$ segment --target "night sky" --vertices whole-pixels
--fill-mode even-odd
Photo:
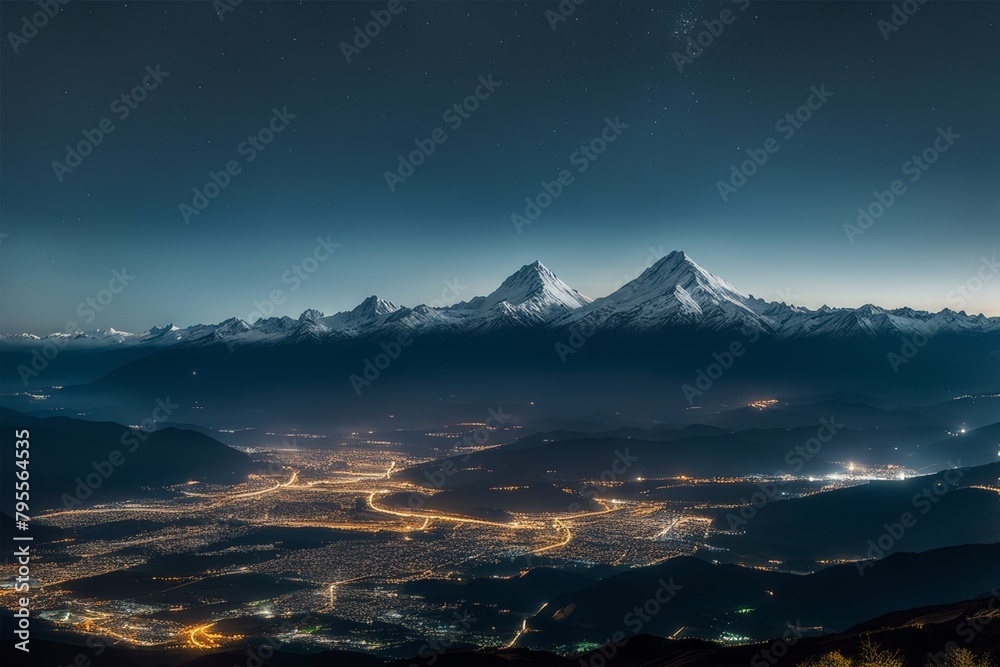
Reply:
[[[556,2],[410,2],[347,63],[341,45],[388,3],[244,2],[220,19],[211,3],[72,1],[15,52],[10,36],[38,6],[3,2],[0,253],[2,333],[59,331],[123,267],[136,278],[85,328],[145,329],[170,322],[181,326],[247,315],[277,287],[286,297],[276,313],[295,316],[310,306],[329,313],[351,308],[372,293],[405,306],[434,301],[457,277],[463,299],[487,293],[517,268],[538,259],[584,295],[602,297],[664,252],[683,249],[701,265],[755,296],[810,306],[906,305],[935,311],[951,305],[946,296],[999,250],[998,207],[1000,3],[926,3],[886,40],[877,22],[892,15],[891,3],[739,2],[585,2],[553,29],[546,10],[559,11]],[[391,192],[384,174],[440,127],[447,139]],[[519,233],[511,219],[564,169],[573,175],[559,197]],[[773,137],[779,149],[724,202],[716,185]],[[179,208],[232,160],[240,171],[187,224]],[[728,8],[733,21],[679,72],[672,55]],[[906,189],[866,231],[849,239],[845,229],[897,178]],[[52,167],[104,119],[115,127],[70,173]],[[318,236],[341,245],[294,289],[281,276],[315,252]],[[913,182],[903,164],[933,145],[940,129],[961,135]],[[822,87],[832,93],[789,138],[775,124]],[[501,84],[455,127],[445,114],[490,77]],[[1000,316],[1000,276],[968,300],[965,310]],[[261,151],[242,143],[273,121],[274,109],[294,115]],[[593,161],[577,152],[616,119],[626,125]],[[158,67],[168,74],[129,109],[119,99]]]

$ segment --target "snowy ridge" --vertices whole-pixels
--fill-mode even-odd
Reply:
[[[343,332],[350,334],[359,334],[367,329],[378,326],[386,315],[396,312],[400,307],[386,300],[373,295],[367,298],[351,311],[346,311],[326,317],[315,318],[314,323],[320,327],[319,331],[325,330]]]
[[[573,313],[556,324],[570,326],[585,319],[599,329],[650,332],[674,326],[684,326],[717,330],[738,328],[769,331],[773,329],[772,323],[753,308],[751,299],[726,281],[708,272],[680,251],[674,251],[661,259],[633,280],[611,294]]]
[[[199,324],[184,328],[168,325],[136,334],[109,329],[86,332],[56,333],[41,337],[30,334],[0,335],[0,343],[10,346],[36,346],[49,341],[61,347],[95,348],[128,345],[166,346],[175,344],[202,345],[223,341],[258,344],[286,344],[304,341],[327,341],[393,335],[405,330],[416,334],[477,335],[521,329],[568,330],[586,323],[591,331],[616,331],[647,335],[674,330],[748,333],[754,330],[778,340],[817,338],[837,340],[894,338],[921,335],[1000,333],[1000,317],[973,316],[947,309],[934,313],[907,308],[885,309],[868,304],[858,308],[820,308],[815,310],[754,298],[699,266],[683,252],[673,251],[610,295],[593,301],[570,287],[538,261],[524,266],[502,282],[492,293],[447,307],[403,307],[376,296],[368,297],[354,309],[328,316],[311,308],[295,319],[286,316],[261,318],[252,323],[234,317],[217,324]]]
[[[505,302],[511,305],[523,305],[530,304],[541,309],[554,308],[575,309],[593,301],[571,288],[540,262],[536,262],[522,267],[503,282],[497,290],[485,297],[478,297],[463,305],[467,308],[488,309]]]
[[[449,310],[459,313],[463,311],[492,313],[488,320],[495,320],[494,324],[501,324],[505,321],[524,325],[535,324],[544,324],[592,302],[590,298],[569,287],[544,265],[537,261],[522,267],[508,278],[491,294],[452,306]],[[480,328],[486,323],[480,322]]]

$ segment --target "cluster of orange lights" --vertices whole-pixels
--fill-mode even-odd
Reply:
[[[187,637],[189,645],[195,648],[202,649],[212,649],[219,648],[225,644],[230,642],[239,640],[245,638],[241,635],[234,635],[230,636],[208,632],[214,623],[209,623],[183,632]]]

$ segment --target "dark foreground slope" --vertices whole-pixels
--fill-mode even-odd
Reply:
[[[245,420],[252,427],[265,414],[303,427],[349,429],[374,425],[393,413],[395,427],[421,427],[455,416],[446,408],[455,403],[512,406],[533,404],[532,414],[551,417],[585,414],[592,411],[662,411],[671,418],[689,416],[691,403],[709,410],[766,397],[864,390],[904,402],[994,390],[1000,359],[995,353],[1000,335],[992,332],[974,336],[941,335],[897,374],[885,358],[902,343],[896,335],[845,340],[820,337],[782,341],[764,334],[751,345],[739,331],[710,331],[673,328],[650,333],[600,333],[576,342],[572,355],[558,354],[571,334],[565,330],[520,328],[487,335],[415,334],[410,344],[389,360],[383,348],[396,343],[396,332],[374,333],[364,339],[340,340],[307,339],[264,345],[228,345],[223,341],[180,344],[122,364],[92,384],[62,389],[58,399],[70,405],[96,401],[133,410],[140,409],[166,393],[185,405],[199,401],[205,408],[197,417],[206,424]],[[735,342],[743,342],[745,352],[721,369],[706,370]]]
[[[384,661],[371,655],[345,651],[327,651],[309,654],[291,652],[282,645],[265,661],[254,658],[262,653],[260,644],[236,646],[205,655],[183,650],[137,650],[101,643],[94,637],[88,646],[65,639],[33,638],[29,655],[15,649],[13,640],[0,643],[0,660],[9,667],[71,665],[80,657],[105,667],[230,667],[246,665],[276,667],[410,667],[414,665],[442,667],[648,667],[674,665],[693,667],[764,667],[778,664],[792,667],[836,650],[849,657],[858,656],[863,642],[872,641],[889,651],[898,651],[907,667],[942,664],[946,651],[953,647],[966,648],[981,656],[1000,648],[1000,597],[985,598],[893,612],[872,619],[847,630],[817,637],[799,636],[790,628],[766,642],[731,646],[691,639],[671,640],[644,634],[630,636],[627,640],[567,656],[520,648],[472,650],[449,649],[402,660]],[[5,631],[11,618],[3,617]]]
[[[15,461],[16,442],[15,431],[28,430],[32,511],[66,506],[67,498],[76,506],[132,497],[146,487],[156,487],[182,483],[192,480],[223,484],[239,483],[255,466],[247,455],[200,433],[168,427],[149,421],[144,429],[137,429],[111,422],[92,422],[64,417],[39,418],[0,408],[0,420],[3,424],[2,455],[7,462]],[[0,500],[0,506],[9,514],[14,492]]]
[[[923,551],[947,546],[1000,542],[1000,490],[1000,462],[982,466],[949,470],[936,474],[895,481],[875,481],[860,485],[766,504],[758,508],[745,507],[722,511],[715,521],[715,529],[735,532],[714,534],[711,541],[713,545],[726,550],[729,559],[801,561],[876,558],[898,551]]]
[[[777,635],[788,622],[829,632],[842,631],[869,618],[898,610],[945,603],[953,600],[971,598],[1000,587],[1000,544],[955,547],[916,554],[897,554],[880,561],[837,565],[805,576],[711,563],[692,557],[677,558],[607,578],[587,588],[554,597],[544,609],[530,619],[518,644],[541,647],[566,646],[624,633],[644,632],[662,636],[675,635],[720,638],[727,635],[760,639]]]

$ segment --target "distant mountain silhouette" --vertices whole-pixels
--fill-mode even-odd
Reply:
[[[897,551],[921,551],[948,546],[1000,542],[1000,492],[970,487],[988,484],[1000,489],[1000,462],[975,468],[951,471],[899,481],[875,481],[847,488],[776,502],[742,512],[737,508],[720,512],[713,526],[718,530],[735,530],[739,534],[717,534],[711,539],[713,544],[727,551],[726,557],[761,560],[806,561],[879,557]],[[912,517],[912,526],[902,526],[904,513]]]
[[[145,430],[137,430],[112,422],[93,422],[65,417],[38,418],[0,407],[0,418],[4,425],[2,440],[3,455],[14,462],[15,430],[26,429],[30,432],[31,499],[33,509],[66,507],[66,498],[75,499],[75,506],[133,497],[142,494],[142,488],[176,484],[194,480],[216,483],[234,483],[241,480],[256,467],[248,456],[205,435],[158,424]],[[13,498],[13,494],[0,500],[0,505],[6,509]],[[152,403],[147,414],[153,411]]]
[[[517,576],[506,578],[476,578],[464,583],[455,583],[450,581],[424,579],[407,582],[402,588],[405,593],[422,596],[429,601],[452,603],[459,600],[474,604],[496,605],[522,613],[534,613],[541,604],[558,595],[585,588],[595,583],[597,579],[584,572],[567,571],[549,568],[536,568]]]
[[[584,589],[554,597],[545,608],[528,621],[529,632],[523,634],[521,644],[528,646],[570,645],[623,631],[627,634],[638,631],[669,637],[685,627],[683,636],[717,637],[726,632],[760,640],[779,635],[788,621],[802,627],[822,628],[827,632],[843,631],[868,619],[893,611],[971,598],[1000,586],[1000,544],[954,547],[917,554],[897,554],[872,564],[861,577],[855,564],[836,565],[806,576],[765,571],[726,564],[715,565],[695,557],[681,557],[613,576]],[[681,587],[670,601],[656,605],[656,611],[647,613],[648,622],[633,610],[641,607],[666,585]]]
[[[1000,647],[1000,624],[988,621],[996,614],[996,600],[992,593],[982,598],[897,610],[872,617],[842,631],[816,636],[799,636],[786,624],[779,633],[762,641],[729,646],[691,638],[674,640],[643,633],[628,636],[625,642],[561,656],[549,652],[519,648],[468,649],[457,645],[442,652],[386,661],[360,652],[328,650],[304,655],[279,645],[268,664],[278,667],[406,667],[424,664],[432,657],[434,667],[579,667],[583,665],[605,665],[609,667],[646,667],[681,664],[687,667],[728,667],[767,664],[764,651],[773,657],[775,645],[781,645],[781,665],[798,667],[806,661],[836,650],[850,657],[859,653],[863,641],[870,640],[890,651],[897,651],[910,667],[925,666],[929,656],[941,655],[950,642],[963,646],[981,656]],[[159,655],[157,664],[185,667],[230,667],[247,664],[248,650],[255,651],[264,641],[249,639],[242,644],[191,658],[190,650],[165,650]],[[38,628],[31,641],[33,665],[69,665],[84,650],[82,635],[74,645],[63,630],[57,635],[46,629],[46,621],[35,619]],[[147,664],[143,651],[110,644],[100,655],[101,664],[110,667],[136,667]],[[14,640],[0,641],[0,657],[6,665],[24,656],[14,648]],[[5,628],[14,618],[5,610],[1,619]],[[782,633],[795,640],[782,639]]]

